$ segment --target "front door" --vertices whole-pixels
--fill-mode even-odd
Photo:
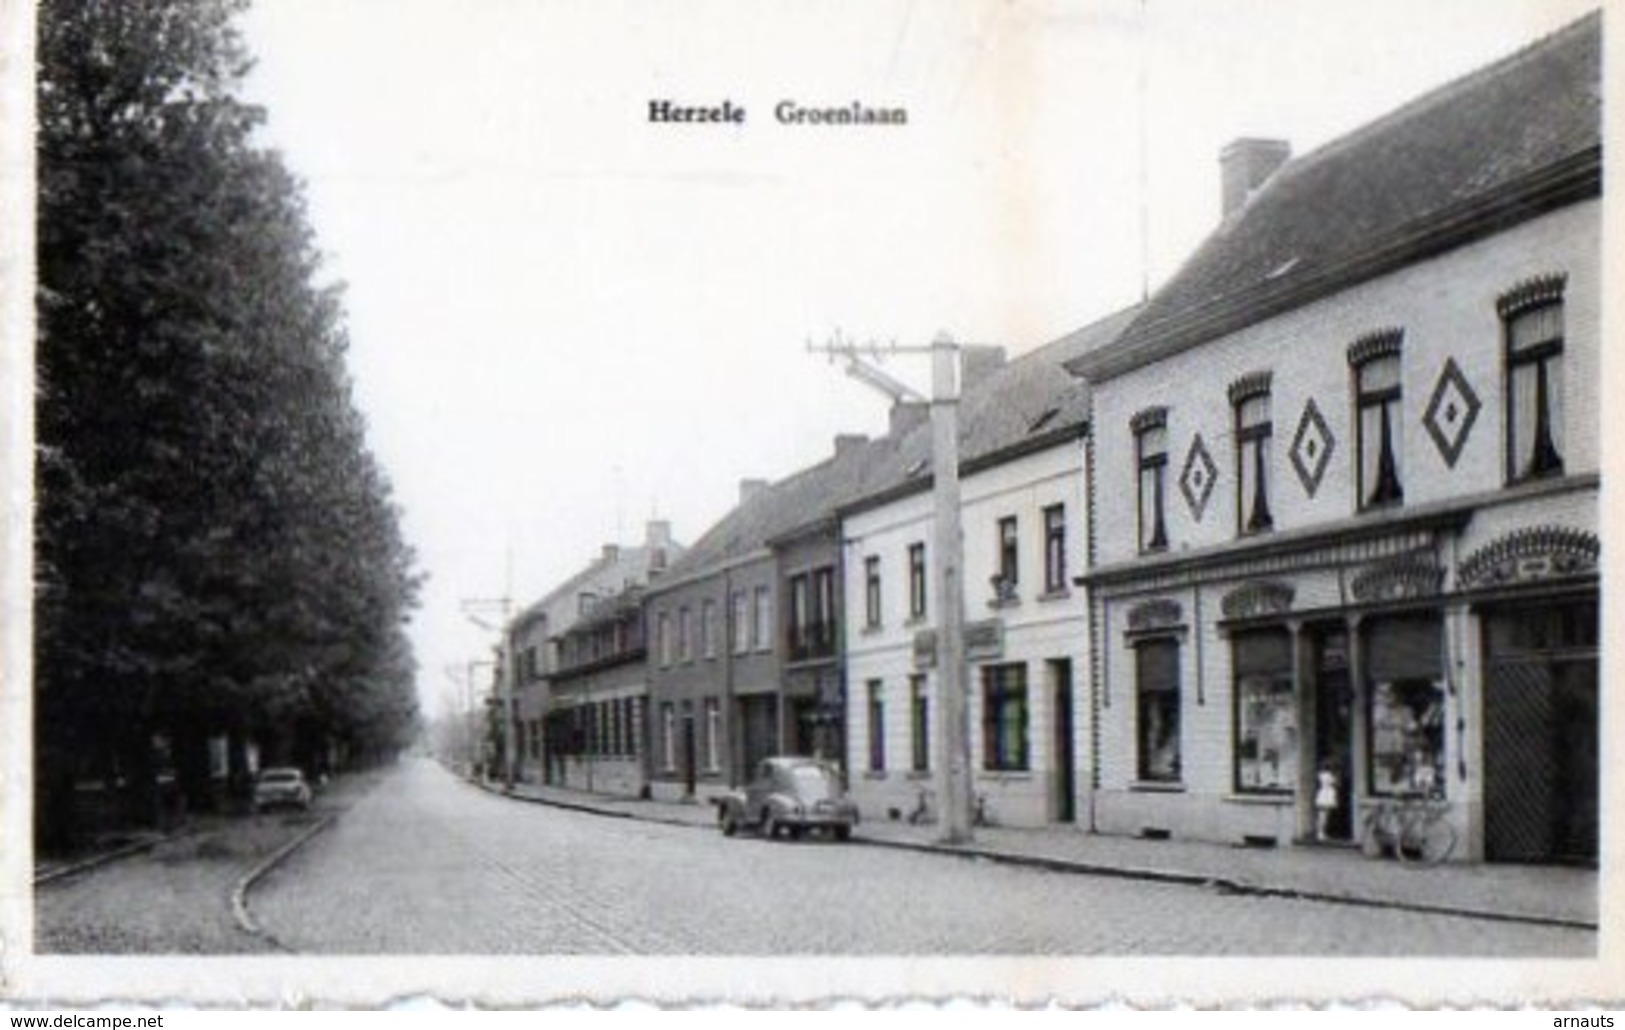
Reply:
[[[1352,754],[1354,695],[1348,664],[1348,636],[1343,628],[1324,629],[1314,636],[1314,675],[1312,695],[1314,705],[1316,797],[1324,801],[1326,774],[1330,774],[1332,808],[1326,814],[1326,840],[1347,842],[1353,839],[1353,769]],[[1324,805],[1317,804],[1317,817]]]
[[[682,772],[684,780],[685,794],[691,797],[695,795],[697,783],[697,744],[695,718],[691,715],[683,717],[681,742],[682,760]]]
[[[1053,684],[1055,797],[1053,802],[1056,822],[1070,823],[1076,820],[1076,798],[1072,679],[1070,660],[1062,659],[1049,662]]]
[[[1491,861],[1596,863],[1598,851],[1599,761],[1597,610],[1594,603],[1505,610],[1485,619],[1484,763],[1485,855]]]

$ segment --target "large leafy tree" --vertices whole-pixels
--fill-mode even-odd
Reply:
[[[73,775],[99,764],[132,786],[134,804],[148,804],[155,736],[172,741],[182,781],[202,801],[204,740],[221,733],[316,762],[335,742],[360,755],[400,746],[415,721],[412,661],[401,630],[417,587],[385,476],[368,450],[344,365],[346,341],[339,295],[319,285],[319,262],[297,184],[276,154],[255,143],[263,112],[237,98],[249,58],[232,24],[247,0],[46,0],[39,13],[38,639],[36,643],[40,824],[47,843],[62,833]]]

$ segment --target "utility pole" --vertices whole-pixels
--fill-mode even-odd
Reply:
[[[934,530],[931,554],[932,581],[936,583],[939,608],[935,646],[935,665],[938,685],[937,726],[944,753],[935,775],[939,805],[939,841],[950,845],[972,842],[973,783],[970,747],[968,683],[964,647],[963,539],[960,522],[960,489],[957,428],[960,344],[940,332],[928,346],[860,345],[837,334],[829,343],[816,347],[808,342],[808,351],[846,359],[846,374],[887,395],[895,402],[923,401],[919,393],[875,366],[883,354],[929,354],[932,360],[932,395],[930,399],[933,483]]]
[[[506,789],[512,790],[516,776],[516,714],[514,693],[515,673],[508,623],[511,606],[511,597],[504,596],[499,598],[479,599],[463,599],[460,606],[464,615],[478,627],[499,633],[493,676],[493,689],[500,707],[503,745],[503,782]],[[495,624],[488,620],[494,615],[498,620]]]

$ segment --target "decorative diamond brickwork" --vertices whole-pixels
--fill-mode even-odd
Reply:
[[[1218,471],[1199,433],[1194,438],[1180,476],[1179,485],[1196,521],[1200,522],[1213,490]]]
[[[1304,407],[1289,453],[1292,464],[1308,496],[1312,498],[1317,491],[1337,443],[1329,426],[1311,397]]]
[[[1480,400],[1452,358],[1448,358],[1431,397],[1423,419],[1424,426],[1449,467],[1454,467],[1466,443],[1481,407]]]

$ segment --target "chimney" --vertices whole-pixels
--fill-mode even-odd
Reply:
[[[619,558],[619,545],[612,543],[607,543],[602,546],[602,560],[606,563],[613,563]]]
[[[865,434],[843,434],[836,434],[834,442],[836,458],[848,455],[866,443],[868,438]]]
[[[660,548],[669,546],[671,542],[671,532],[669,520],[649,520],[646,525],[645,545],[650,548]]]
[[[983,383],[1005,365],[1005,352],[1002,347],[981,345],[965,345],[962,349],[962,371],[961,394]]]
[[[741,479],[739,485],[739,501],[741,505],[748,503],[766,490],[768,485],[766,479],[752,478]]]
[[[890,409],[888,434],[895,438],[900,438],[925,422],[929,415],[929,404],[922,402],[896,401]]]
[[[671,544],[670,522],[664,520],[651,520],[646,523],[645,545],[648,551],[647,574],[651,579],[659,575],[667,566],[669,557],[668,550]]]
[[[1280,139],[1240,138],[1225,146],[1220,154],[1223,216],[1227,218],[1245,204],[1251,195],[1292,156],[1289,142]]]

